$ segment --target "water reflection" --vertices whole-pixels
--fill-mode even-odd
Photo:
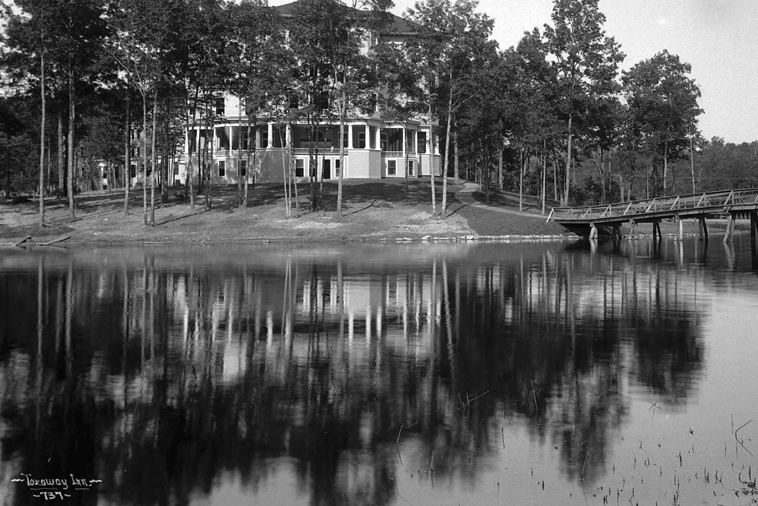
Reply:
[[[610,254],[589,254],[581,248],[480,246],[355,248],[328,250],[162,251],[98,252],[4,256],[0,273],[0,382],[3,479],[26,472],[41,477],[80,475],[101,478],[97,491],[76,496],[84,503],[187,504],[235,482],[252,497],[272,483],[283,465],[290,470],[297,492],[311,504],[393,504],[399,499],[396,477],[401,470],[422,479],[476,483],[480,469],[468,460],[505,449],[516,425],[537,444],[556,449],[562,473],[571,481],[591,482],[604,475],[609,442],[618,436],[627,415],[630,390],[646,389],[657,406],[683,407],[697,389],[703,367],[702,318],[709,304],[702,275],[685,276],[665,265],[666,254],[636,246]],[[15,487],[16,503],[32,503],[32,496]]]

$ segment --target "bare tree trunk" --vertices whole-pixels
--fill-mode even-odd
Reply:
[[[39,226],[42,227],[46,224],[44,220],[45,209],[44,205],[45,195],[44,163],[45,157],[46,102],[45,91],[45,72],[44,47],[41,52],[40,60],[41,108],[40,146],[39,179]]]
[[[501,144],[498,148],[498,189],[502,191],[504,187],[503,170],[504,146]]]
[[[546,142],[543,138],[542,166],[542,203],[542,215],[546,214],[546,194],[547,160],[547,155]]]
[[[169,154],[171,149],[170,134],[170,128],[169,119],[171,116],[173,103],[171,99],[172,95],[169,93],[166,98],[166,113],[164,117],[163,142],[161,168],[162,166],[161,203],[161,207],[168,203],[169,180],[173,181],[173,164],[170,163],[171,159]]]
[[[66,187],[65,164],[65,149],[64,122],[62,113],[59,109],[57,116],[58,131],[57,134],[58,138],[57,145],[57,160],[58,182],[58,187],[59,195],[65,192]]]
[[[436,204],[435,172],[434,163],[434,147],[435,149],[432,115],[433,115],[432,104],[432,99],[430,95],[429,100],[429,125],[430,133],[429,131],[430,145],[430,162],[431,184],[432,212],[433,217],[437,217]]]
[[[664,156],[663,163],[664,161],[663,180],[663,196],[667,196],[667,189],[668,167],[668,140],[664,140]]]
[[[243,99],[240,94],[238,105],[238,146],[237,157],[238,203],[238,207],[243,208],[242,191],[242,177],[243,177],[241,168],[242,154],[242,103]],[[246,161],[246,171],[249,170]],[[233,146],[233,137],[232,139],[232,148]],[[245,173],[245,178],[247,177]]]
[[[446,219],[447,195],[447,187],[449,164],[450,145],[451,137],[451,125],[452,115],[450,109],[452,106],[452,93],[451,91],[448,105],[448,109],[446,131],[446,143],[444,165],[442,177],[442,194],[441,215],[442,219]]]
[[[695,174],[694,165],[693,142],[693,136],[690,136],[690,162],[691,168],[692,190],[693,195],[696,191],[695,186]]]
[[[71,219],[75,219],[75,208],[74,187],[73,183],[74,175],[74,148],[75,126],[75,89],[73,68],[69,62],[68,75],[68,88],[69,110],[68,123],[69,121],[68,136],[68,148],[67,152],[68,168],[68,189],[69,215]]]
[[[451,125],[453,117],[452,110],[453,91],[451,87],[449,94],[447,113],[446,138],[444,168],[442,176],[443,184],[442,204],[441,215],[444,220],[446,218],[447,196],[447,184],[449,168],[450,143],[451,139]]]
[[[156,160],[156,140],[157,118],[157,91],[154,91],[153,100],[152,125],[152,139],[151,162],[151,175],[150,182],[151,190],[150,213],[150,226],[155,226],[155,202],[154,198],[155,190]]]
[[[407,122],[404,121],[403,126],[403,133],[405,141],[405,147],[404,151],[405,155],[404,164],[404,172],[405,192],[408,192],[409,177],[408,164],[408,131]]]
[[[563,201],[563,205],[566,206],[568,205],[570,194],[570,179],[572,160],[572,125],[573,117],[570,112],[568,119],[568,131],[567,150],[565,180],[565,191]]]
[[[215,137],[215,124],[214,117],[213,102],[209,99],[207,113],[210,135],[210,142],[206,141],[204,149],[205,156],[204,159],[207,159],[207,154],[210,153],[210,159],[205,170],[207,170],[207,190],[205,202],[206,202],[206,209],[208,210],[212,209],[212,183],[214,160],[214,153],[215,147],[213,142]]]
[[[524,165],[524,150],[523,147],[520,151],[520,161],[519,184],[519,210],[523,212],[523,187]]]
[[[125,149],[124,160],[123,178],[124,180],[124,200],[123,215],[128,217],[129,211],[130,177],[131,165],[131,129],[130,106],[130,94],[127,88],[126,105],[125,136],[124,151]]]
[[[293,172],[295,162],[294,147],[294,142],[290,142],[289,150],[290,154],[290,181],[294,188],[295,202],[295,209],[299,215],[299,209],[298,190],[296,174]],[[293,127],[291,121],[288,126],[291,132],[293,131]],[[291,140],[295,137],[291,136]],[[289,193],[292,194],[292,191]]]
[[[255,136],[255,130],[248,124],[247,128],[246,151],[246,173],[244,183],[243,203],[242,204],[243,208],[246,208],[248,203],[249,182],[249,175],[251,170],[255,170],[255,150],[253,153],[253,159],[251,165],[250,152],[250,147],[253,140],[252,136]]]
[[[193,142],[188,139],[188,143],[190,146],[189,153],[189,157],[187,161],[187,170],[185,186],[185,192],[189,194],[190,206],[192,212],[195,212],[192,164],[192,148]],[[199,95],[199,85],[196,85],[196,89],[193,107],[192,108],[192,119],[191,124],[192,128],[191,132],[195,132],[198,101]],[[196,134],[193,133],[194,139],[195,149],[198,153],[197,159],[199,164],[199,127]]]
[[[342,218],[343,177],[345,151],[344,149],[345,121],[347,105],[346,82],[346,72],[343,72],[343,77],[340,108],[340,130],[339,134],[340,152],[339,158],[340,162],[338,181],[337,204],[337,217]],[[407,170],[407,163],[406,165],[406,172]]]
[[[287,166],[288,165],[285,159],[285,150],[286,144],[285,135],[282,136],[281,129],[279,134],[280,142],[283,147],[282,152],[282,163],[283,185],[284,194],[285,214],[286,219],[291,217],[291,205],[289,189],[289,180]]]
[[[148,209],[147,202],[147,168],[148,164],[147,147],[148,147],[147,140],[147,91],[143,89],[141,90],[143,109],[143,119],[142,144],[143,173],[144,175],[142,183],[143,193],[143,223],[146,227],[148,224],[147,209]]]
[[[453,135],[454,162],[454,185],[460,185],[459,174],[459,150],[458,139],[457,120],[456,118],[455,129]]]

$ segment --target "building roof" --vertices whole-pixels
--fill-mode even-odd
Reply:
[[[413,22],[389,12],[386,12],[387,20],[380,28],[380,33],[396,35],[413,35],[419,33],[419,26]],[[301,0],[297,0],[280,6],[274,7],[283,17],[293,17],[295,12],[296,6]],[[355,11],[361,15],[367,16],[370,11],[356,9],[345,6],[348,8]]]

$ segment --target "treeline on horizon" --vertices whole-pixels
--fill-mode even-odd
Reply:
[[[299,0],[286,18],[260,1],[186,0],[3,0],[0,46],[0,184],[7,196],[13,191],[30,194],[55,188],[68,198],[73,218],[76,191],[101,188],[100,163],[106,163],[109,188],[124,186],[125,169],[134,161],[167,201],[173,160],[185,150],[184,133],[190,124],[213,129],[215,98],[224,93],[243,98],[248,139],[269,117],[283,125],[306,121],[315,139],[319,123],[345,124],[350,118],[374,114],[394,124],[430,117],[436,126],[431,140],[442,152],[443,174],[482,182],[486,190],[498,188],[571,204],[588,204],[757,185],[758,141],[736,145],[719,138],[704,139],[698,130],[700,88],[690,76],[692,66],[664,50],[622,72],[619,67],[626,58],[620,45],[602,29],[606,19],[595,0],[555,0],[550,22],[523,35],[517,46],[502,50],[491,37],[494,23],[473,0],[421,0],[403,14],[414,34],[402,42],[369,34],[397,31],[389,11],[392,0],[355,0],[348,6],[336,0]],[[209,170],[199,162],[189,173],[198,176],[200,188],[189,188],[189,197],[208,190]],[[291,192],[294,170],[285,173],[285,196]],[[240,206],[248,207],[247,188],[239,185]],[[316,209],[319,199],[311,179],[311,207]],[[129,160],[133,147],[141,147],[139,160]],[[147,220],[147,185],[143,185],[145,224]],[[127,189],[123,212],[129,213]],[[248,157],[256,148],[247,143]]]

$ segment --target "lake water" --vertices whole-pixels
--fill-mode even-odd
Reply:
[[[44,498],[84,504],[296,505],[749,504],[758,472],[758,278],[748,235],[737,235],[734,244],[637,240],[615,244],[555,243],[296,246],[0,251],[0,495],[4,504],[37,504]]]

